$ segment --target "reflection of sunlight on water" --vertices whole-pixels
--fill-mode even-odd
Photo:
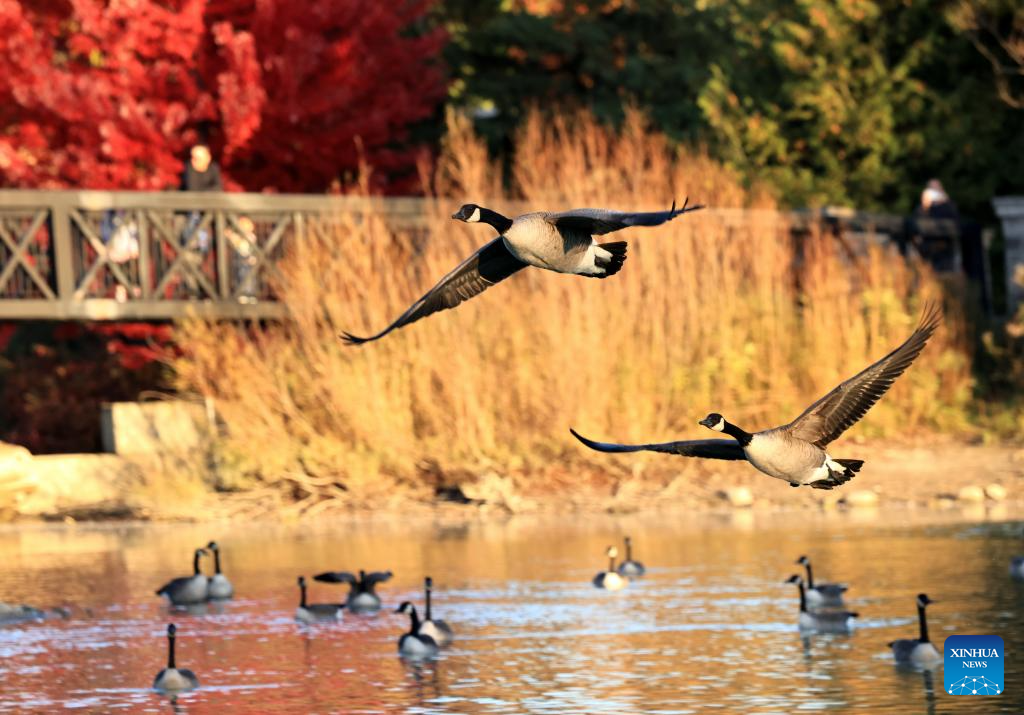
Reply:
[[[589,518],[578,523],[522,519],[421,528],[376,523],[357,529],[314,526],[241,528],[186,526],[27,529],[0,533],[0,600],[72,605],[72,618],[0,628],[0,711],[78,709],[88,711],[179,712],[596,713],[781,712],[858,709],[884,713],[1021,711],[1021,694],[946,702],[941,669],[932,674],[895,669],[886,642],[916,634],[913,596],[925,590],[938,601],[929,615],[936,644],[952,633],[998,633],[1007,640],[1007,650],[1024,648],[1019,627],[1024,585],[1010,582],[1005,572],[1010,555],[1020,551],[1020,526],[991,523],[992,511],[983,511],[978,523],[895,528],[885,515],[831,514],[827,519],[734,512],[707,519],[656,517]],[[294,623],[295,575],[329,569],[392,568],[396,578],[380,588],[386,607],[377,615],[345,615],[340,623],[305,626]],[[792,587],[782,584],[800,553],[812,555],[819,578],[851,583],[851,608],[863,614],[850,635],[801,635],[796,626],[797,604]],[[155,586],[186,568],[188,549],[213,537],[224,545],[226,569],[242,598],[208,608],[172,612],[151,595]],[[409,662],[398,658],[396,644],[408,621],[388,610],[407,597],[419,602],[424,572],[437,582],[436,614],[455,626],[456,642],[435,661]],[[600,553],[629,530],[649,574],[619,593],[597,591],[588,581],[604,564]],[[147,689],[165,657],[164,627],[171,619],[179,625],[179,663],[196,671],[204,686],[171,702]],[[313,600],[336,600],[345,591],[322,587]],[[1008,680],[1022,681],[1022,665],[1007,660]]]

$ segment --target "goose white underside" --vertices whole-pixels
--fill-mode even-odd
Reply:
[[[198,679],[189,671],[183,671],[176,668],[166,668],[157,675],[153,685],[154,689],[167,692],[180,692],[193,689],[199,686]]]
[[[400,640],[399,645],[399,653],[405,656],[415,658],[424,658],[434,656],[438,654],[438,648],[436,644],[428,642],[410,634],[404,634]]]
[[[616,572],[612,571],[598,573],[593,580],[594,585],[600,588],[613,591],[625,588],[629,583],[628,579],[621,576]]]
[[[208,598],[213,599],[229,599],[233,597],[233,586],[224,574],[216,574],[209,579],[208,592]]]
[[[896,662],[913,665],[919,667],[932,667],[943,662],[943,657],[931,642],[901,640],[893,643],[892,650]]]
[[[846,473],[846,468],[833,460],[829,455],[813,445],[801,442],[788,442],[774,435],[756,434],[752,438],[750,444],[744,447],[744,454],[752,465],[766,475],[792,483],[806,485],[831,478],[831,472]]]
[[[853,622],[853,618],[847,615],[839,616],[839,614],[823,613],[817,614],[801,612],[799,616],[799,626],[801,630],[824,632],[845,632],[850,630]]]
[[[295,618],[299,622],[307,624],[317,623],[332,622],[340,620],[342,611],[341,608],[323,612],[311,610],[300,606],[296,610]]]
[[[381,601],[379,597],[374,594],[363,592],[347,598],[347,604],[350,610],[374,610],[381,608]]]

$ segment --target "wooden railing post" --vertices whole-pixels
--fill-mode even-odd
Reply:
[[[73,252],[71,230],[70,207],[60,200],[49,205],[49,215],[53,244],[53,253],[55,262],[57,291],[58,297],[64,311],[71,312],[75,283]]]

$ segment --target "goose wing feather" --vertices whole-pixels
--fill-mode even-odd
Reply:
[[[439,311],[453,308],[524,268],[528,265],[514,256],[505,245],[503,237],[499,237],[484,246],[445,276],[389,326],[377,334],[367,337],[358,337],[348,333],[341,335],[348,345],[357,345],[379,339],[391,332]]]
[[[639,226],[658,226],[682,214],[705,208],[701,205],[688,206],[686,199],[682,208],[677,209],[674,201],[670,209],[666,211],[633,213],[591,208],[576,209],[560,213],[548,214],[545,218],[558,229],[594,235],[602,235],[630,227]]]
[[[364,575],[363,580],[364,583],[368,588],[380,582],[388,581],[393,575],[391,571],[377,571],[375,572],[371,572]]]
[[[313,576],[314,580],[327,583],[343,583],[354,584],[357,582],[357,578],[350,572],[324,572]]]
[[[570,432],[583,444],[596,451],[616,453],[626,452],[651,451],[667,453],[682,456],[726,460],[746,460],[742,447],[734,439],[711,439],[632,445],[599,442],[588,439],[570,428]]]
[[[812,405],[793,421],[782,428],[797,438],[823,448],[836,439],[847,429],[861,419],[866,413],[886,392],[900,375],[908,368],[921,352],[941,322],[942,315],[937,305],[932,304],[927,307],[916,330],[906,341],[890,353],[856,375],[842,383]]]

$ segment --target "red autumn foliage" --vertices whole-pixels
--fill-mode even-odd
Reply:
[[[377,0],[326,0],[302,4],[289,0],[0,0],[0,186],[154,189],[176,187],[186,147],[206,132],[221,163],[227,185],[248,190],[323,191],[337,178],[357,170],[362,160],[374,167],[378,186],[394,188],[415,164],[418,149],[406,143],[408,125],[430,117],[445,94],[445,78],[437,59],[446,39],[442,31],[422,29],[428,0],[390,3]]]

